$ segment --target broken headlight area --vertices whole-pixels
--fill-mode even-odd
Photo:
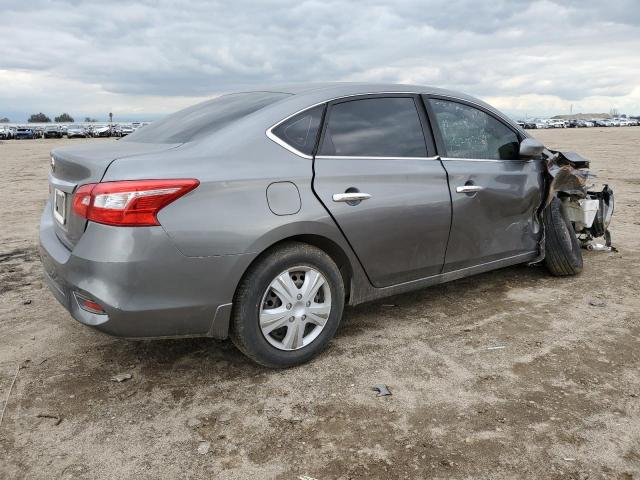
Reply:
[[[570,221],[583,248],[608,251],[615,250],[611,245],[611,236],[608,229],[614,210],[614,196],[613,191],[606,183],[601,191],[594,191],[591,179],[596,178],[588,169],[591,162],[575,152],[564,152],[545,150],[548,183],[545,206],[549,204],[554,196],[558,197],[567,216]],[[591,242],[600,237],[604,238],[605,244]]]

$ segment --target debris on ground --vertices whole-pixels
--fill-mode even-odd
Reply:
[[[586,246],[586,247],[588,251],[592,251],[617,252],[616,248],[612,246],[608,246],[604,244],[596,243],[591,243]]]
[[[14,376],[9,388],[9,390],[6,397],[2,411],[0,415],[0,427],[1,427],[4,416],[9,400],[11,393],[19,373],[21,367],[22,366],[18,365]]]
[[[32,300],[28,299],[29,300],[24,300],[23,303],[23,305],[30,305],[32,302]]]
[[[198,454],[203,455],[207,454],[209,452],[210,446],[210,442],[202,441],[204,442],[200,442],[197,449]]]
[[[132,378],[132,374],[128,373],[122,373],[111,377],[111,381],[121,383],[128,380]]]
[[[61,423],[63,418],[62,415],[60,415],[52,413],[39,413],[35,415],[38,418],[44,418],[53,419],[55,420],[53,424],[56,426],[60,424]]]
[[[372,390],[376,391],[378,397],[385,396],[391,396],[392,394],[386,385],[382,384],[377,384],[372,387]]]
[[[497,350],[506,348],[506,346],[502,345],[504,346],[491,346],[486,348],[486,350]]]
[[[605,307],[606,305],[606,301],[601,299],[596,298],[594,299],[589,300],[589,305],[596,307]]]

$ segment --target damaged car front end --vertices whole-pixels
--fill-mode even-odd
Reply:
[[[604,184],[601,190],[595,190],[593,180],[596,176],[589,171],[590,161],[575,152],[545,149],[543,155],[546,166],[546,185],[545,200],[540,211],[545,227],[545,234],[541,241],[541,253],[547,266],[557,275],[576,274],[582,269],[582,257],[580,251],[575,249],[575,245],[588,250],[616,251],[612,245],[609,227],[615,207],[614,193],[609,185]],[[604,243],[594,241],[603,237]],[[554,210],[556,216],[561,218],[553,218]],[[566,230],[562,224],[563,220],[566,225]]]

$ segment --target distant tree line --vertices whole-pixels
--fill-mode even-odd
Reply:
[[[51,119],[46,115],[44,113],[40,112],[40,113],[31,115],[28,120],[29,123],[47,123],[51,122]]]
[[[41,112],[39,113],[31,115],[28,120],[29,123],[48,123],[52,121],[48,116]],[[62,114],[54,118],[55,122],[59,122],[70,123],[74,122],[74,119],[67,113],[62,113]]]
[[[6,117],[2,117],[1,119],[0,117],[0,123],[10,123],[10,119]]]
[[[62,113],[62,114],[56,117],[55,118],[55,122],[62,122],[69,123],[73,123],[74,121],[73,117],[72,117],[67,113]]]

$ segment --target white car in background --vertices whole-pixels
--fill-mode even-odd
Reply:
[[[120,132],[120,136],[125,136],[134,132],[134,128],[130,125],[121,125],[119,130]]]
[[[555,119],[551,119],[547,121],[549,128],[566,128],[566,124],[563,120]]]
[[[0,126],[0,140],[2,140],[11,139],[15,137],[14,131],[9,127],[4,126]]]
[[[74,127],[69,127],[67,130],[67,138],[71,139],[72,138],[86,138],[89,136],[88,132],[85,128],[78,126],[72,126]]]

